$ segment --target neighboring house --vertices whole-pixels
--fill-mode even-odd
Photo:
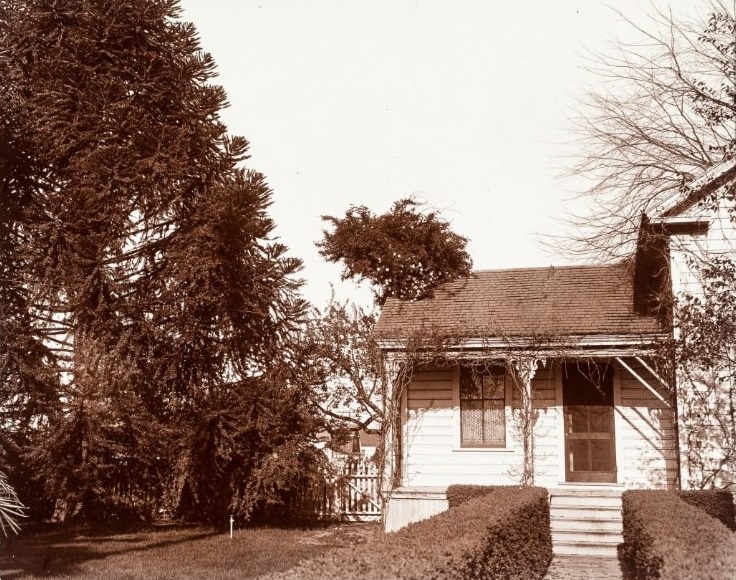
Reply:
[[[319,443],[319,448],[323,450],[329,461],[335,464],[343,465],[352,460],[370,461],[373,460],[379,441],[379,434],[371,433],[361,429],[353,429],[346,440],[337,443],[332,441],[328,432],[323,432],[318,435]]]
[[[675,306],[683,304],[685,296],[690,295],[702,300],[709,279],[701,274],[717,260],[736,263],[736,157],[715,166],[691,183],[686,194],[675,198],[664,204],[655,215],[644,221],[654,240],[664,241],[666,263],[659,268],[668,272]],[[709,350],[719,355],[708,369],[695,364],[681,365],[677,370],[677,398],[680,465],[680,477],[683,487],[736,486],[736,387],[733,383],[736,373],[736,345],[708,344]],[[726,325],[736,323],[732,318],[736,306],[725,310],[732,315],[718,314]],[[736,298],[733,280],[728,280],[729,287],[719,290]],[[733,330],[717,328],[716,335],[722,330],[729,340],[733,340]],[[676,325],[673,332],[679,337],[681,329]]]
[[[626,263],[485,271],[440,287],[432,298],[411,302],[388,299],[375,329],[389,372],[393,372],[392,419],[387,425],[387,458],[384,479],[386,526],[389,531],[447,508],[444,491],[449,484],[536,484],[555,490],[611,490],[619,495],[622,488],[675,488],[690,482],[681,441],[678,437],[678,398],[672,397],[677,383],[660,363],[661,348],[673,334],[669,284],[672,279],[675,295],[689,274],[678,248],[692,245],[693,238],[712,240],[734,238],[721,217],[709,217],[697,201],[733,175],[733,163],[728,170],[720,170],[694,183],[690,191],[652,218],[644,216],[636,255]]]

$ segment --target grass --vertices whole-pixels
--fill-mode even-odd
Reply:
[[[337,526],[307,529],[283,528],[259,528],[236,530],[232,540],[228,534],[204,528],[159,529],[145,532],[100,534],[81,531],[47,529],[26,530],[8,543],[4,538],[0,560],[0,577],[4,580],[31,578],[88,578],[121,579],[254,578],[267,573],[287,570],[303,560],[316,556],[336,547],[365,542],[380,532],[378,524],[344,524]]]

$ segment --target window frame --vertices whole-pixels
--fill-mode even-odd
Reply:
[[[509,423],[512,397],[511,384],[505,365],[499,362],[489,365],[488,369],[479,369],[479,374],[491,373],[495,371],[502,375],[504,396],[501,408],[503,412],[504,440],[487,443],[468,443],[463,440],[462,416],[463,412],[463,401],[472,400],[480,401],[487,400],[499,400],[499,397],[484,399],[482,391],[480,399],[462,398],[462,384],[464,373],[468,372],[467,369],[475,365],[465,364],[459,364],[456,369],[456,375],[454,395],[456,443],[455,449],[461,451],[510,451]]]

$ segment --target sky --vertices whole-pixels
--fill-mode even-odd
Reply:
[[[318,307],[325,306],[334,290],[335,299],[371,303],[367,284],[340,283],[341,266],[325,262],[315,245],[327,225],[321,215],[342,216],[350,205],[365,205],[378,214],[388,210],[394,201],[409,195],[440,211],[455,232],[469,238],[468,249],[476,270],[570,264],[572,260],[545,242],[548,236],[565,235],[567,212],[586,213],[585,205],[575,194],[583,184],[560,177],[571,164],[574,119],[587,93],[594,91],[599,80],[585,68],[590,53],[610,53],[616,43],[639,39],[627,18],[642,24],[654,6],[672,10],[673,15],[703,14],[708,6],[699,0],[673,0],[669,2],[573,0],[182,0],[183,18],[196,24],[203,49],[212,54],[231,106],[221,114],[231,134],[246,136],[251,146],[247,166],[264,174],[274,193],[270,213],[276,223],[275,235],[303,260],[304,296]]]

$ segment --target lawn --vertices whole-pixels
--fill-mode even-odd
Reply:
[[[151,531],[131,533],[95,534],[78,531],[42,530],[25,530],[8,545],[4,538],[0,558],[0,577],[4,580],[27,578],[88,578],[121,579],[254,578],[267,573],[286,570],[301,561],[340,546],[365,542],[380,533],[378,524],[345,524],[328,527],[307,529],[281,528],[259,528],[236,530],[233,536],[205,528],[162,528]]]

